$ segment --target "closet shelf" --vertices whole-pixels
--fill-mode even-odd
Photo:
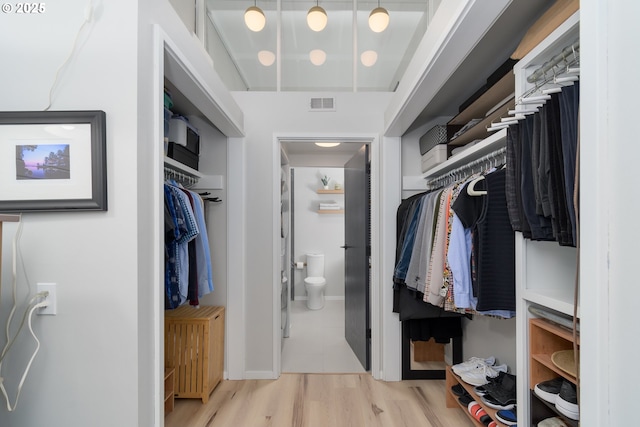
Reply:
[[[164,165],[167,167],[186,174],[199,178],[203,177],[202,173],[171,158],[165,156],[164,161]]]
[[[505,146],[506,146],[506,129],[501,129],[474,146],[465,150],[459,154],[451,157],[446,161],[425,172],[422,176],[425,179],[441,175],[466,164],[473,160],[480,158],[485,155],[489,154]]]
[[[512,72],[508,72],[497,82],[492,86],[475,101],[447,123],[450,125],[458,125],[463,126],[473,119],[484,117],[488,111],[501,101],[505,99],[514,92],[515,82],[515,74]]]
[[[496,110],[463,134],[455,139],[450,141],[448,145],[451,147],[463,146],[475,140],[486,138],[489,133],[487,129],[493,123],[500,122],[500,118],[508,116],[508,111],[515,108],[515,98],[512,98],[502,105]]]
[[[522,298],[529,302],[544,306],[568,315],[573,316],[574,299],[572,289],[566,289],[558,288],[556,289],[524,289],[522,293]],[[580,311],[578,305],[578,318],[580,318]]]
[[[464,382],[456,375],[453,372],[450,365],[446,365],[446,408],[458,408],[462,409],[472,422],[477,426],[484,426],[470,414],[467,407],[463,406],[451,390],[451,387],[459,384],[473,397],[475,401],[479,403],[488,415],[496,422],[497,426],[504,426],[504,424],[498,421],[496,417],[497,410],[485,405],[480,398],[475,392],[474,387]]]

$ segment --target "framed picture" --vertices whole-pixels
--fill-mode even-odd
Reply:
[[[42,112],[0,112],[0,212],[69,211],[107,210],[106,149],[106,120],[104,111],[46,111]]]

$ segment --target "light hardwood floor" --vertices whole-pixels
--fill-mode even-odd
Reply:
[[[418,380],[395,382],[375,381],[370,374],[292,374],[283,374],[276,380],[223,381],[213,392],[208,403],[203,405],[200,399],[177,399],[174,411],[165,417],[165,427],[363,427],[463,427],[474,426],[460,409],[447,409],[445,403],[445,380]]]

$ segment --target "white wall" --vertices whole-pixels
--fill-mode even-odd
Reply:
[[[154,61],[153,23],[159,23],[186,57],[195,75],[204,80],[203,87],[212,92],[220,87],[210,72],[210,60],[166,1],[141,0],[137,2],[115,0],[89,2],[94,6],[91,23],[82,29],[75,52],[60,72],[53,94],[51,110],[105,110],[107,119],[107,170],[109,211],[105,212],[31,213],[23,215],[22,251],[30,283],[55,281],[58,285],[58,315],[34,318],[34,329],[38,332],[42,346],[23,389],[17,411],[10,414],[0,402],[0,425],[6,427],[90,425],[95,426],[159,426],[162,422],[162,329],[161,273],[162,269],[161,230],[161,143],[161,79],[153,79],[162,69]],[[70,52],[89,3],[83,0],[69,0],[38,15],[3,14],[0,37],[13,42],[3,44],[3,58],[13,66],[0,68],[1,82],[13,82],[0,85],[0,111],[41,111],[45,109],[56,72]],[[24,336],[4,362],[2,374],[11,397],[15,397],[17,382],[33,346]],[[10,304],[9,286],[4,285],[1,292],[0,325],[3,329]],[[207,95],[223,105],[231,98],[223,91]],[[15,230],[8,226],[3,246],[5,256],[12,255],[7,242]],[[10,270],[3,259],[2,284],[10,283]],[[229,120],[238,119],[238,109],[225,107]],[[20,281],[21,303],[26,298],[25,277]]]
[[[344,249],[339,246],[344,245],[344,214],[321,214],[317,212],[319,202],[332,200],[344,207],[344,194],[318,194],[316,190],[323,187],[319,178],[325,174],[331,178],[331,189],[336,182],[344,185],[344,168],[295,167],[294,172],[294,227],[292,235],[294,239],[294,261],[299,262],[306,262],[306,253],[323,253],[325,257],[325,269],[324,276],[326,280],[325,297],[333,297],[344,298]],[[295,270],[295,299],[307,298],[303,280],[307,275],[307,268],[300,270]]]
[[[279,265],[274,260],[274,251],[279,250],[279,242],[274,241],[273,231],[280,218],[274,218],[274,193],[272,179],[274,172],[279,175],[279,147],[274,138],[280,134],[304,136],[317,135],[329,137],[380,134],[383,128],[383,111],[390,97],[389,93],[341,93],[336,95],[337,112],[309,112],[307,107],[309,98],[317,95],[306,93],[263,93],[233,92],[234,97],[244,113],[246,139],[247,221],[246,234],[248,243],[246,257],[248,265],[246,283],[246,302],[247,322],[251,327],[247,328],[246,351],[246,361],[247,375],[256,377],[273,375],[274,365],[273,356],[274,328],[269,320],[273,318],[273,283],[279,276]]]
[[[635,54],[640,29],[634,19],[640,12],[640,4],[634,1],[607,2],[583,0],[581,4],[581,88],[580,159],[581,185],[580,200],[581,242],[580,297],[581,327],[580,393],[581,426],[618,425],[636,419],[636,385],[640,379],[640,372],[629,365],[630,355],[640,352],[640,343],[635,330],[640,292],[637,282],[638,273],[637,250],[640,233],[636,225],[640,208],[635,174],[640,154],[634,123],[637,116],[636,100],[640,93],[640,86],[629,80],[629,71],[640,67],[640,58]]]
[[[141,332],[138,327],[138,253],[139,239],[137,225],[139,192],[136,183],[137,157],[137,8],[126,0],[97,2],[93,22],[84,28],[79,37],[77,49],[68,64],[61,71],[53,95],[51,110],[79,110],[100,109],[106,112],[108,203],[108,212],[30,213],[23,215],[24,229],[21,245],[30,284],[34,287],[37,282],[54,282],[58,284],[58,315],[34,318],[34,326],[41,342],[41,349],[24,386],[17,410],[9,414],[0,396],[0,425],[6,427],[91,425],[96,426],[135,426],[139,424],[140,403],[139,399],[138,342]],[[71,50],[76,34],[82,23],[87,2],[83,0],[70,0],[47,5],[46,13],[35,15],[2,14],[0,28],[4,63],[13,65],[0,67],[0,111],[41,111],[47,107],[49,92],[58,69]],[[28,333],[12,348],[12,354],[4,361],[2,369],[5,385],[14,400],[19,378],[34,347]],[[0,307],[0,326],[3,330],[10,303],[10,268],[3,270],[2,303]],[[19,284],[23,298],[27,295],[23,275]],[[10,256],[11,252],[4,241],[3,255]]]

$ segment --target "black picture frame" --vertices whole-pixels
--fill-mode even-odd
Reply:
[[[0,113],[0,212],[77,211],[107,211],[106,138],[106,115],[103,110],[84,111],[1,112]]]

